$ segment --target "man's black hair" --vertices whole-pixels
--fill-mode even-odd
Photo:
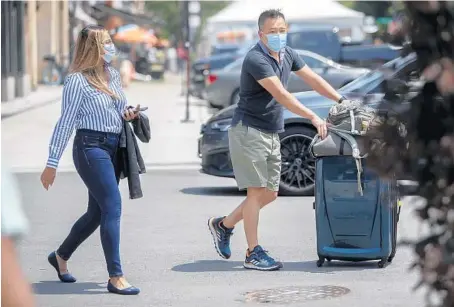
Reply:
[[[264,24],[267,19],[272,19],[283,18],[285,21],[285,17],[281,10],[277,9],[270,9],[261,13],[258,20],[258,26],[260,30],[262,29]]]

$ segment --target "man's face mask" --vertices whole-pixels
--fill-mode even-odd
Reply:
[[[278,52],[282,49],[287,45],[287,33],[273,33],[269,34],[266,34],[267,40],[267,44],[268,48],[274,52]]]

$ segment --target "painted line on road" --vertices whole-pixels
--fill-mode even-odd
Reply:
[[[146,164],[146,170],[149,171],[182,170],[200,170],[201,168],[199,163],[190,162],[188,163],[166,164],[165,163],[161,164],[155,163],[157,164]],[[33,167],[10,167],[10,171],[14,173],[38,173],[42,172],[43,168]],[[58,173],[72,172],[76,172],[75,166],[63,166],[58,168]]]

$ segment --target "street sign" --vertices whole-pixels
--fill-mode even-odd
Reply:
[[[189,18],[189,27],[192,28],[196,28],[200,26],[201,22],[200,16],[196,15],[190,15]]]
[[[200,10],[200,5],[199,1],[189,1],[189,13],[192,14],[199,14]]]

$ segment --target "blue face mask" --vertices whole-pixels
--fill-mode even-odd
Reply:
[[[287,40],[287,34],[285,33],[281,34],[268,34],[266,35],[268,42],[267,44],[268,48],[274,52],[278,52],[286,46]]]
[[[116,49],[114,45],[114,44],[110,43],[112,44],[105,44],[104,47],[105,55],[104,53],[103,58],[106,63],[110,63],[112,60],[116,55]]]

